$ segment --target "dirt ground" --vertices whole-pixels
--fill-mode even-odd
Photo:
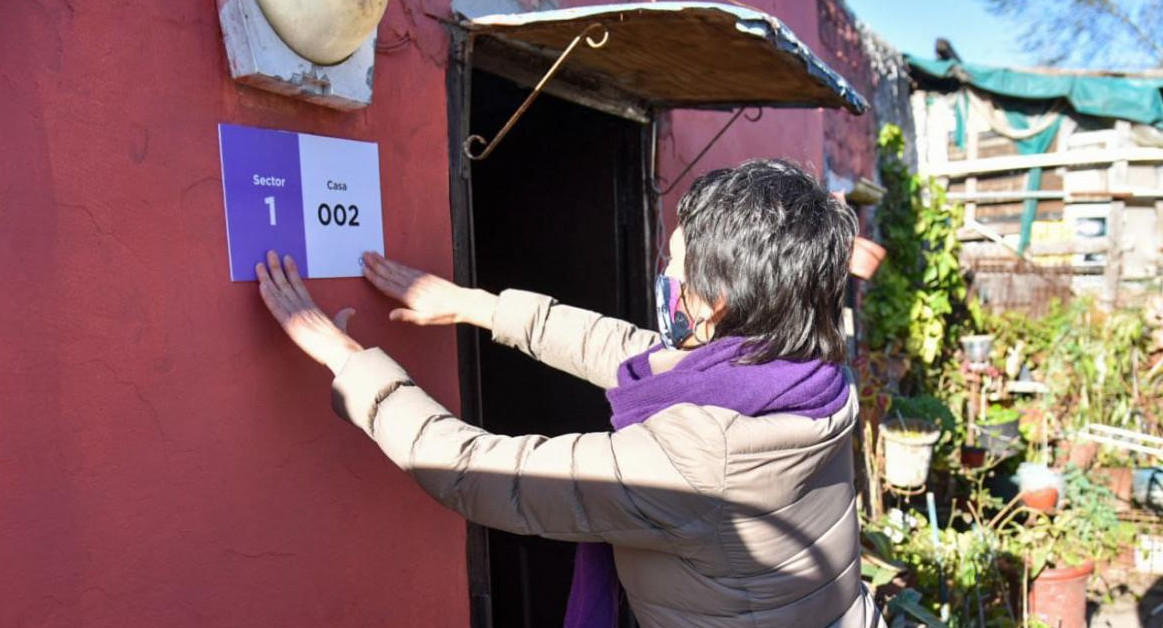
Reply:
[[[1099,586],[1092,590],[1090,607],[1092,612],[1090,619],[1090,628],[1163,628],[1163,576],[1142,574],[1132,571],[1125,573],[1108,575],[1109,586]],[[1112,584],[1119,581],[1124,584]]]

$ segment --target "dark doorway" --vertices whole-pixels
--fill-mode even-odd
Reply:
[[[563,302],[646,325],[652,320],[649,288],[652,272],[651,227],[644,186],[647,127],[548,95],[541,96],[487,160],[472,163],[467,202],[469,245],[460,258],[469,257],[477,285],[494,292],[514,287],[551,295]],[[494,344],[482,333],[462,360],[469,360],[463,392],[476,397],[466,401],[486,430],[511,435],[534,433],[549,435],[608,429],[609,408],[601,389],[540,364],[512,350]],[[487,586],[488,594],[474,591],[474,625],[502,628],[541,628],[561,625],[570,586],[574,545],[495,531],[470,533],[470,542],[487,546],[469,550],[474,590]],[[472,71],[468,129],[490,139],[530,92],[527,88],[479,70]]]

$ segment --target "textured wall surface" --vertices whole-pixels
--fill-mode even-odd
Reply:
[[[806,166],[820,177],[824,177],[824,109],[765,109],[759,122],[749,122],[742,116],[664,200],[664,212],[668,225],[673,223],[674,210],[681,193],[687,189],[694,178],[712,169],[737,165],[746,159],[779,157],[792,159]],[[730,118],[732,112],[696,111],[671,112],[662,128],[659,159],[659,174],[671,180],[685,168]],[[802,42],[827,61],[821,49],[816,1],[790,0],[760,0],[746,4],[775,16],[791,29]]]
[[[0,626],[466,626],[468,621],[463,521],[428,498],[358,431],[339,422],[329,410],[329,373],[297,352],[265,312],[253,284],[229,282],[216,124],[227,122],[379,141],[387,251],[394,256],[443,273],[451,274],[445,75],[447,41],[441,26],[406,3],[394,3],[380,30],[386,44],[409,32],[413,44],[377,58],[375,104],[361,113],[343,114],[237,85],[229,77],[214,3],[140,0],[113,3],[15,0],[0,5],[0,264],[0,464]],[[458,406],[454,333],[383,325],[390,306],[359,278],[310,282],[324,308],[357,307],[352,330],[363,343],[385,345],[439,400]]]
[[[0,8],[0,336],[0,626],[467,626],[468,616],[463,521],[425,496],[360,434],[329,412],[328,373],[295,351],[263,309],[254,284],[229,282],[216,125],[228,122],[379,142],[387,252],[410,264],[452,276],[445,79],[449,37],[434,16],[448,14],[443,0],[393,0],[381,28],[373,105],[360,113],[339,113],[238,85],[229,79],[214,2],[8,0]],[[357,307],[351,331],[366,345],[382,345],[408,368],[417,381],[454,410],[458,407],[454,332],[384,324],[390,305],[358,278],[310,282],[324,308]],[[769,110],[756,125],[741,121],[697,167],[694,174],[756,156],[790,156],[823,168],[823,112]],[[674,177],[722,125],[728,113],[678,112],[668,120],[661,148],[662,174]],[[818,52],[820,45],[816,3],[781,0],[757,5],[776,14]],[[664,202],[669,214],[688,176]]]
[[[825,162],[834,174],[852,183],[863,177],[875,179],[876,165],[877,104],[874,97],[877,79],[865,49],[864,36],[855,19],[842,0],[819,0],[819,23],[820,47],[816,50],[831,67],[842,75],[867,99],[873,108],[861,116],[853,116],[841,111],[830,110],[824,113]]]

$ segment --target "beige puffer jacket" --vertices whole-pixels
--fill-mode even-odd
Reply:
[[[785,413],[750,418],[720,407],[678,404],[621,431],[558,436],[501,437],[460,421],[410,381],[402,368],[377,348],[353,356],[333,382],[334,408],[373,438],[386,454],[437,500],[474,522],[511,532],[571,541],[604,541],[613,545],[619,576],[636,617],[644,628],[808,626],[864,627],[883,623],[860,579],[858,522],[854,497],[851,435],[857,411],[854,390],[846,407],[834,416],[817,420]],[[659,341],[657,334],[591,312],[561,305],[544,296],[512,290],[502,293],[494,319],[494,340],[602,387],[615,386],[617,365]]]

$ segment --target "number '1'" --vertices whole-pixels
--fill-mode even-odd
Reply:
[[[264,202],[269,208],[270,225],[275,226],[277,225],[275,202],[275,197],[269,196],[264,198]]]

